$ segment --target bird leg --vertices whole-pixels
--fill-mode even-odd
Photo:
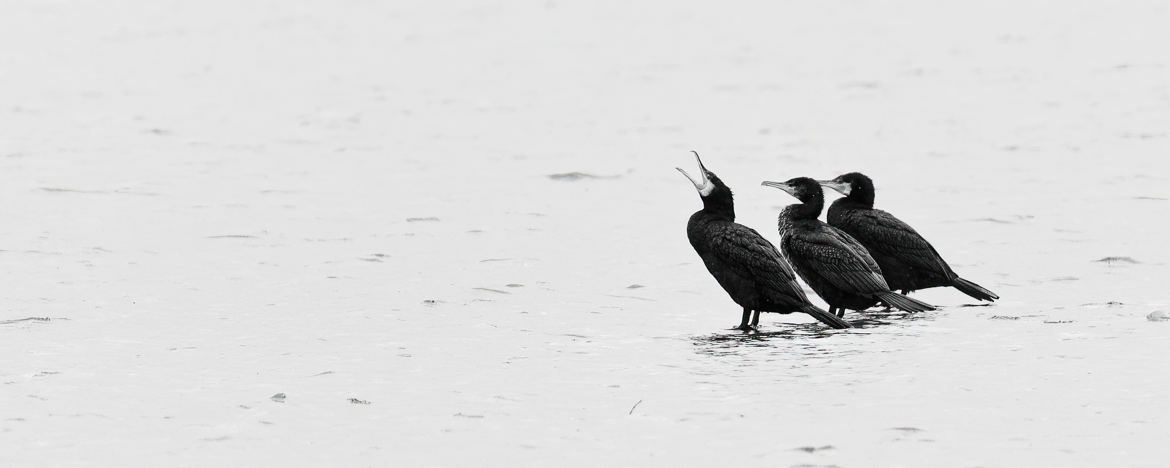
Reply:
[[[743,313],[740,325],[734,329],[745,331],[750,331],[754,328],[748,323],[751,321],[752,313],[751,309],[745,307],[743,310]]]
[[[751,321],[751,327],[753,328],[757,328],[759,321],[761,313],[759,310],[755,311],[753,317]]]

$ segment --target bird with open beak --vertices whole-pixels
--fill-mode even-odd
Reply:
[[[710,273],[737,304],[742,307],[741,323],[736,329],[747,331],[756,330],[761,312],[791,313],[804,312],[834,328],[850,328],[850,323],[811,304],[803,290],[796,282],[796,275],[775,247],[754,230],[735,222],[733,195],[727,185],[703,165],[699,155],[694,153],[699,169],[699,178],[692,177],[680,168],[676,168],[692,183],[702,199],[703,208],[692,215],[687,224],[688,239]]]

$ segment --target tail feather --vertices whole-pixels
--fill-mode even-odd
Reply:
[[[819,321],[833,328],[838,329],[853,328],[853,326],[848,322],[815,306],[809,305],[801,309],[803,311]]]
[[[959,277],[955,277],[953,280],[953,286],[960,291],[969,296],[979,300],[993,301],[1000,298],[995,293],[975,283]]]
[[[878,297],[885,303],[895,308],[908,312],[921,312],[929,310],[935,310],[935,307],[926,303],[888,290],[887,292],[878,294]]]

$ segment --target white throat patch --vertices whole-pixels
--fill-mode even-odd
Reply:
[[[710,195],[713,191],[715,187],[713,183],[709,179],[704,181],[704,185],[701,187],[697,187],[699,194],[703,197]]]

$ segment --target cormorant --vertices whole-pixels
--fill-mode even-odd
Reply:
[[[801,177],[782,182],[763,181],[762,185],[782,189],[803,203],[786,206],[779,215],[778,228],[781,238],[781,249],[803,280],[830,305],[830,312],[843,316],[845,309],[864,310],[876,304],[880,301],[902,310],[912,312],[934,310],[933,306],[893,292],[884,279],[880,267],[861,244],[844,232],[816,219],[823,209],[824,199],[821,187],[815,179]]]
[[[699,166],[699,179],[693,178],[680,168],[676,168],[694,184],[703,202],[703,208],[692,215],[688,221],[687,234],[690,242],[711,274],[736,303],[743,308],[742,320],[737,329],[748,331],[758,325],[760,311],[782,313],[803,312],[834,328],[851,328],[849,323],[811,304],[803,290],[796,282],[794,273],[775,247],[754,230],[734,222],[735,217],[732,191],[716,175],[705,168],[696,151],[695,156]]]
[[[903,294],[916,290],[942,286],[952,286],[975,299],[993,301],[999,297],[989,290],[958,276],[927,241],[911,227],[888,212],[873,208],[875,192],[872,180],[863,174],[852,172],[840,176],[830,181],[820,181],[821,185],[831,188],[846,196],[835,201],[828,210],[827,219],[829,224],[851,235],[867,248],[880,267],[891,289],[901,290]]]

